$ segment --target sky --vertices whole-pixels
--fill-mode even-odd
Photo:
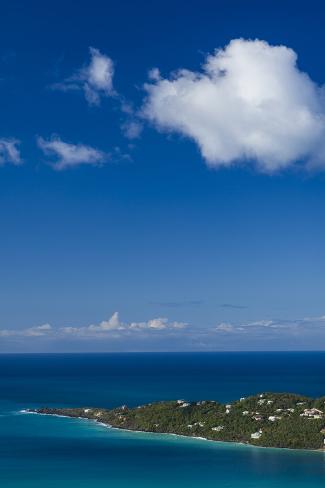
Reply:
[[[325,9],[321,2],[265,1],[138,1],[46,2],[2,1],[0,32],[0,352],[279,350],[304,350],[325,349],[325,222],[325,63],[323,58]]]

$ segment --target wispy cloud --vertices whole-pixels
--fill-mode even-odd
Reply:
[[[297,65],[297,55],[293,50],[283,45],[273,46],[264,41],[254,40],[234,39],[223,49],[219,49],[207,58],[201,70],[197,72],[181,69],[167,78],[162,77],[157,69],[150,71],[150,82],[145,85],[147,96],[143,108],[143,116],[154,124],[158,129],[181,134],[195,141],[208,165],[212,167],[227,167],[236,163],[244,164],[253,160],[261,171],[272,173],[305,160],[310,167],[325,167],[325,109],[323,88],[315,84]]]
[[[298,332],[302,334],[311,334],[317,331],[325,332],[325,319],[324,315],[319,317],[308,317],[300,319],[295,319],[291,320],[285,319],[264,319],[253,321],[234,323],[219,323],[215,328],[216,331],[229,332],[237,332],[240,334],[252,334],[261,331],[266,335],[275,331],[289,332]]]
[[[135,120],[127,120],[126,122],[122,123],[121,128],[123,134],[127,139],[131,140],[138,139],[141,135],[143,128],[142,122],[141,124],[139,120],[133,119]]]
[[[0,329],[0,337],[41,337],[52,334],[53,330],[50,324],[43,324],[43,325],[31,327],[29,328],[18,330],[20,329]]]
[[[101,99],[103,97],[113,96],[114,94],[113,86],[114,64],[111,58],[103,54],[97,49],[90,47],[90,62],[79,70],[74,74],[60,83],[56,83],[52,85],[52,89],[64,91],[83,91],[85,97],[89,105],[100,105]]]
[[[232,309],[239,309],[237,310],[245,309],[248,307],[246,306],[237,304],[225,303],[220,305],[221,308]]]
[[[76,144],[68,143],[63,141],[57,136],[52,136],[52,138],[48,140],[38,137],[36,142],[43,153],[53,159],[52,167],[57,170],[61,170],[82,165],[92,165],[97,166],[103,164],[109,157],[109,155],[95,148],[80,143]]]
[[[216,330],[224,332],[229,333],[233,332],[235,330],[233,325],[229,323],[223,322],[216,326]]]
[[[121,131],[125,138],[130,139],[128,140],[133,141],[140,138],[143,130],[143,120],[141,116],[138,112],[134,107],[133,103],[125,99],[123,96],[119,95],[117,98],[119,102],[119,111],[123,114],[122,121],[120,125]]]
[[[16,139],[10,139],[2,138],[0,141],[0,165],[8,163],[15,165],[19,165],[23,163],[19,149],[20,141]]]
[[[182,300],[178,301],[153,301],[148,304],[152,305],[169,308],[175,308],[190,307],[195,306],[195,307],[199,306],[203,304],[203,300]]]

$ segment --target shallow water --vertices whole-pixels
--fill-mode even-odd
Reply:
[[[291,391],[317,396],[325,393],[325,353],[242,354],[226,354],[92,355],[70,355],[0,356],[0,485],[4,488],[53,488],[78,487],[82,488],[169,487],[183,486],[264,488],[275,487],[323,487],[325,482],[325,455],[321,453],[258,448],[164,435],[135,433],[109,429],[89,421],[37,415],[20,414],[19,409],[42,405],[66,405],[115,406],[125,403],[131,405],[163,399],[182,398],[194,400],[207,398],[226,401],[260,391]]]

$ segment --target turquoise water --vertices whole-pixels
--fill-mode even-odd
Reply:
[[[207,398],[229,401],[240,396],[267,390],[280,391],[288,390],[316,396],[325,393],[325,353],[231,354],[87,355],[70,355],[0,356],[0,486],[4,488],[53,488],[78,487],[82,488],[167,487],[242,487],[246,488],[325,487],[325,455],[321,453],[257,448],[170,436],[125,432],[107,428],[89,421],[18,413],[21,408],[40,405],[97,405],[114,406],[126,403],[133,405],[148,401],[170,398],[200,399]]]

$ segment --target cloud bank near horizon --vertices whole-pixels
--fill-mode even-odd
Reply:
[[[110,318],[99,323],[82,326],[70,326],[55,327],[48,323],[37,326],[20,329],[0,329],[0,352],[52,352],[65,351],[94,352],[98,351],[113,352],[142,351],[198,351],[257,350],[318,350],[323,349],[325,334],[325,315],[317,317],[308,317],[294,320],[264,319],[255,321],[234,323],[223,322],[211,327],[196,327],[186,322],[173,321],[164,317],[160,317],[141,322],[122,322],[117,311]]]
[[[188,328],[188,324],[184,322],[172,321],[164,317],[160,317],[141,322],[122,322],[119,317],[119,313],[115,312],[109,319],[103,321],[98,324],[92,324],[85,326],[78,327],[70,326],[58,327],[56,328],[47,323],[42,325],[23,329],[0,329],[0,337],[34,337],[38,336],[55,337],[63,337],[92,338],[102,338],[108,336],[113,332],[161,331],[178,330]]]
[[[219,49],[207,57],[205,63],[199,72],[181,69],[172,74],[169,79],[161,77],[158,68],[150,72],[151,82],[144,85],[147,95],[142,111],[143,116],[159,130],[169,132],[175,132],[195,141],[206,163],[213,168],[228,167],[234,164],[254,161],[259,169],[269,174],[292,166],[299,162],[306,161],[308,167],[325,167],[325,113],[324,90],[310,79],[308,75],[300,70],[297,65],[297,54],[291,49],[283,45],[273,46],[264,41],[256,40],[234,39],[223,49]]]

